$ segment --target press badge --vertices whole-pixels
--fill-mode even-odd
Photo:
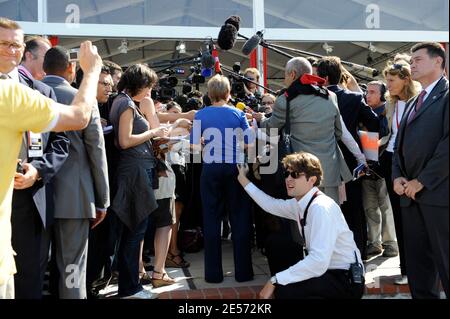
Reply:
[[[34,133],[30,131],[28,133],[28,157],[31,158],[42,157],[43,155],[43,147],[42,134],[38,133]]]

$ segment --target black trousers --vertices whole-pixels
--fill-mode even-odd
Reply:
[[[299,282],[286,285],[276,285],[274,294],[276,299],[359,299],[362,297],[364,290],[364,283],[358,284],[351,284],[347,270],[339,270],[333,269],[325,272],[322,276]]]
[[[411,293],[413,298],[421,298],[434,299],[439,298],[439,278],[441,282],[447,297],[449,292],[449,208],[425,205],[413,202],[409,207],[402,207],[403,226],[407,267],[406,269]]]
[[[347,200],[341,205],[341,209],[343,213],[350,230],[353,232],[355,242],[362,256],[366,256],[367,232],[367,224],[363,207],[362,200],[362,188],[360,179],[355,181],[352,181],[345,184]]]
[[[43,269],[41,269],[41,244],[44,228],[38,211],[33,200],[31,190],[21,190],[19,191],[14,191],[13,196],[11,221],[12,225],[12,244],[13,248],[17,254],[15,257],[17,272],[14,277],[15,291],[15,299],[41,299],[43,286]]]
[[[393,189],[392,172],[392,159],[393,153],[386,151],[380,156],[380,165],[383,171],[383,175],[385,178],[388,193],[392,208],[396,234],[399,252],[400,266],[401,274],[406,276],[406,264],[405,255],[404,240],[402,218],[400,203],[400,197],[395,193]]]

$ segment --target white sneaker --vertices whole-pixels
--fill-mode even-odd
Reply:
[[[396,279],[394,282],[395,285],[406,285],[408,284],[408,280],[407,276],[403,275],[402,277],[401,275],[401,278]]]
[[[138,292],[133,295],[122,297],[122,299],[156,299],[158,298],[158,294],[153,293],[149,290],[144,289]]]

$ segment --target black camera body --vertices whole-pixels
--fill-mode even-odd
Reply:
[[[355,251],[355,262],[350,265],[349,274],[349,279],[352,284],[363,284],[364,282],[364,270],[362,264],[358,262],[357,256]]]
[[[23,166],[21,162],[18,162],[16,168],[16,172],[22,174],[24,174],[24,170]]]
[[[178,83],[178,79],[174,76],[171,75],[174,74],[174,70],[169,70],[165,72],[168,76],[161,78],[158,83],[159,88],[152,90],[152,99],[157,100],[163,101],[166,100],[170,100],[176,97],[176,92],[175,87],[176,87]]]

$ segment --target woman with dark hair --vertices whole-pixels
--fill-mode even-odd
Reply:
[[[159,123],[153,119],[146,119],[136,104],[150,98],[151,89],[157,81],[157,74],[145,65],[139,64],[130,67],[126,70],[118,84],[119,95],[115,99],[111,108],[110,117],[114,129],[116,145],[120,151],[120,156],[117,167],[117,191],[112,204],[112,208],[116,213],[123,225],[118,253],[119,287],[119,296],[126,298],[150,299],[156,297],[148,291],[143,289],[139,279],[139,270],[140,248],[147,227],[149,214],[158,208],[153,188],[156,188],[157,177],[155,172],[156,160],[153,154],[151,139],[155,137],[162,137],[167,135],[167,129],[159,127]]]

